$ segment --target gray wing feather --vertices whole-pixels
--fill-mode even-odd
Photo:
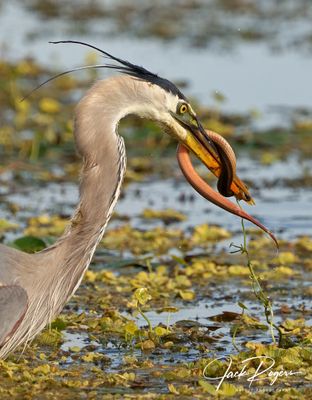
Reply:
[[[24,316],[28,306],[28,299],[27,292],[21,287],[17,285],[10,285],[6,286],[0,286],[0,347],[4,344],[5,340],[16,330],[18,326],[21,322]]]

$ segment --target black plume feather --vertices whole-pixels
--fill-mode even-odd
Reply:
[[[159,86],[168,92],[170,92],[175,95],[182,99],[186,100],[186,99],[182,92],[170,81],[166,79],[160,77],[141,66],[136,65],[128,61],[119,58],[114,56],[107,52],[102,50],[99,48],[90,44],[81,41],[69,40],[62,41],[54,41],[48,42],[53,44],[68,43],[78,44],[86,46],[91,48],[101,53],[106,57],[111,59],[122,65],[111,65],[109,64],[100,66],[93,66],[96,68],[107,68],[114,69],[122,73],[147,81],[151,83]],[[72,72],[72,70],[68,72]],[[92,66],[89,67],[92,68]]]

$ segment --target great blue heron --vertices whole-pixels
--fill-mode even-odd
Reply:
[[[101,50],[96,48],[119,65],[104,64],[96,67],[114,68],[123,74],[95,83],[79,103],[76,109],[74,135],[77,148],[83,160],[83,165],[81,175],[79,203],[62,237],[47,249],[34,254],[28,254],[0,244],[0,358],[4,358],[19,345],[31,341],[63,308],[65,304],[78,288],[111,216],[119,195],[126,166],[126,158],[124,142],[117,132],[118,122],[128,114],[134,114],[157,122],[184,146],[179,148],[179,160],[184,173],[197,190],[218,205],[259,225],[260,224],[216,192],[210,193],[206,182],[198,182],[196,173],[184,165],[189,160],[186,148],[194,152],[199,159],[209,167],[214,159],[216,170],[219,166],[219,189],[226,196],[236,192],[236,196],[250,201],[248,193],[235,174],[235,160],[233,154],[227,155],[228,146],[218,136],[211,140],[203,128],[187,99],[174,84],[143,68],[115,57]],[[93,47],[87,43],[68,41]]]

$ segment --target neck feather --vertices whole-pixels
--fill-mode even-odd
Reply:
[[[55,280],[69,291],[69,295],[73,294],[80,284],[84,272],[90,263],[96,247],[101,239],[119,196],[126,166],[126,159],[124,141],[116,132],[119,120],[129,113],[128,107],[124,101],[122,92],[117,90],[113,94],[110,85],[110,80],[100,82],[94,86],[90,90],[77,106],[74,132],[77,148],[83,160],[80,182],[80,195],[78,205],[69,224],[62,237],[51,247],[43,251],[55,265]],[[71,276],[70,283],[67,275]]]

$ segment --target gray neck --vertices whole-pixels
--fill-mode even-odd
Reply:
[[[63,279],[65,270],[71,277],[69,286],[68,279],[61,280],[67,283],[67,289],[71,295],[79,285],[85,271],[90,263],[96,247],[101,239],[119,196],[126,165],[125,149],[123,140],[116,132],[119,120],[128,113],[125,106],[122,111],[122,92],[110,93],[109,80],[99,82],[91,88],[78,105],[76,111],[74,135],[78,151],[83,159],[83,164],[81,175],[79,203],[69,224],[63,235],[53,246],[41,253],[45,253],[54,264],[56,276],[61,269]],[[118,114],[112,110],[119,105]]]

